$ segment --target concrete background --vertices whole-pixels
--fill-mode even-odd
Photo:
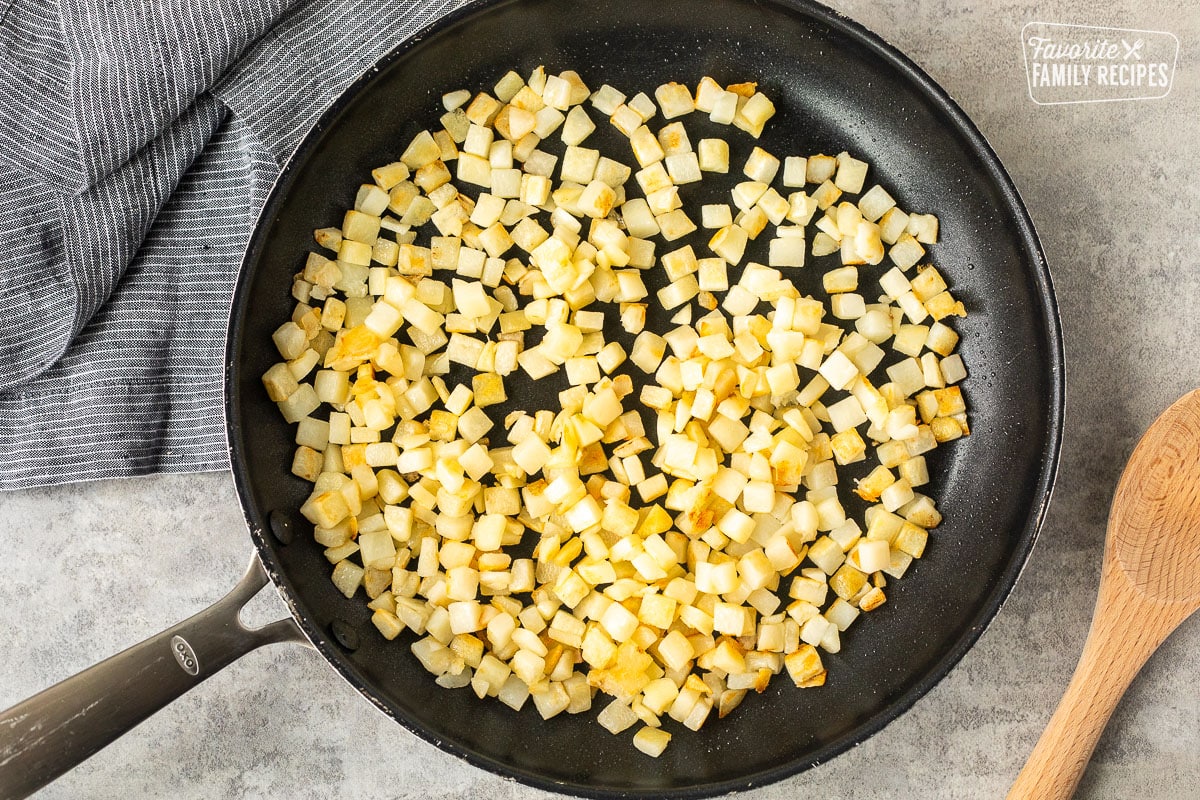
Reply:
[[[832,5],[890,40],[917,61],[956,98],[993,144],[1022,192],[1047,250],[1060,302],[1067,352],[1067,424],[1056,494],[1030,565],[994,623],[956,669],[907,714],[861,746],[792,780],[741,795],[749,800],[781,800],[808,791],[832,799],[1003,797],[1062,693],[1084,641],[1095,595],[1108,503],[1121,468],[1141,431],[1175,398],[1200,384],[1200,279],[1193,236],[1200,209],[1196,44],[1200,18],[1186,3],[1115,2],[1102,9],[1077,1],[990,4],[987,9],[949,0],[922,0],[914,3],[836,2]],[[0,496],[0,534],[5,560],[0,589],[0,708],[9,705],[199,610],[231,587],[251,553],[228,473],[103,482]],[[528,798],[548,796],[472,768],[416,738],[377,713],[307,649],[278,646],[252,653],[41,793],[44,798],[213,797]],[[1195,798],[1200,779],[1200,618],[1185,623],[1148,664],[1117,711],[1083,778],[1079,798]],[[1180,57],[1171,94],[1162,100],[1038,107],[1028,97],[1019,37],[1022,26],[1034,20],[1171,31],[1180,39]],[[281,613],[282,604],[269,592],[258,600],[255,616],[264,620]]]

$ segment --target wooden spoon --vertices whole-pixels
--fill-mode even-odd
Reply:
[[[1200,389],[1175,402],[1152,425],[1135,448],[1116,489],[1110,512],[1100,587],[1091,627],[1081,657],[1065,695],[1008,795],[1008,799],[1055,800],[1072,796],[1097,742],[1116,705],[1146,660],[1180,623],[1200,607]]]

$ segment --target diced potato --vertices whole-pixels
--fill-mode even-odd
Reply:
[[[770,184],[774,179],[781,165],[780,160],[760,147],[755,147],[743,168],[743,173],[753,181],[759,181],[765,184]]]
[[[671,741],[671,734],[663,729],[647,726],[640,729],[633,737],[634,746],[640,751],[652,757],[659,757]]]
[[[776,112],[775,107],[771,100],[761,93],[756,92],[737,110],[733,123],[737,127],[757,139],[761,134],[767,122]]]
[[[695,95],[695,109],[709,114],[712,110],[716,97],[725,91],[722,86],[710,77],[704,76],[699,83]]]
[[[721,229],[710,239],[709,244],[710,249],[725,261],[736,265],[740,263],[749,239],[748,235],[744,229],[736,225],[731,225]]]
[[[802,187],[806,184],[807,164],[807,158],[800,156],[789,156],[784,159],[784,166],[783,185],[789,187]]]
[[[655,96],[662,111],[664,118],[671,119],[691,113],[696,107],[690,90],[682,84],[671,82],[659,86],[655,91]]]
[[[672,181],[677,185],[698,182],[702,179],[701,170],[696,153],[689,152],[670,155],[665,156],[666,168]]]
[[[768,265],[774,267],[803,267],[805,262],[805,240],[801,237],[790,236],[783,238],[778,238],[771,240],[769,247]]]
[[[299,305],[272,337],[282,359],[262,376],[267,395],[296,427],[292,472],[313,485],[301,511],[333,569],[333,583],[350,598],[363,587],[375,627],[386,640],[415,632],[414,654],[442,687],[463,687],[519,710],[531,696],[541,717],[589,710],[596,690],[611,695],[597,720],[615,734],[642,722],[633,744],[653,757],[665,749],[664,714],[695,731],[716,708],[722,717],[784,669],[797,687],[820,687],[828,677],[817,648],[836,654],[852,621],[885,603],[886,578],[902,576],[942,517],[932,498],[916,491],[931,482],[924,453],[970,433],[957,335],[944,318],[967,313],[924,251],[938,240],[937,217],[903,212],[883,185],[864,190],[869,165],[847,154],[777,157],[753,144],[728,204],[710,203],[700,211],[712,257],[689,246],[656,248],[694,233],[695,182],[729,169],[730,144],[721,138],[691,140],[683,118],[696,109],[757,139],[776,108],[752,81],[724,86],[705,76],[694,91],[672,81],[630,97],[606,84],[592,94],[577,73],[536,69],[525,77],[509,71],[488,92],[443,94],[441,130],[419,132],[397,161],[374,170],[337,227],[319,229],[314,237],[333,257],[310,253],[289,286]],[[565,371],[556,404],[489,417],[491,407],[534,400],[508,396],[504,379],[519,367],[535,380]],[[588,99],[630,142],[633,157],[583,147],[596,125],[582,105]],[[839,253],[842,264],[823,266],[824,298],[805,297],[793,270],[804,266],[809,237],[814,258]],[[840,468],[875,456],[853,491],[870,504],[862,517],[839,497]],[[634,342],[630,352],[605,336],[612,302]],[[858,281],[886,256],[879,300]],[[557,132],[567,148],[560,159],[540,144]],[[529,540],[533,555],[515,559],[509,548]],[[776,591],[786,577],[790,585],[786,609]],[[774,224],[767,244],[750,244]]]
[[[735,120],[737,113],[738,95],[730,91],[722,91],[714,97],[709,117],[712,122],[720,124],[732,124]]]
[[[925,251],[918,241],[906,232],[898,238],[889,251],[889,257],[896,266],[903,270],[907,270],[917,263],[924,256]]]
[[[332,580],[335,585],[347,598],[353,597],[361,583],[365,572],[363,568],[346,559],[335,564],[332,576]]]
[[[262,379],[269,398],[273,401],[278,402],[285,400],[299,389],[299,383],[286,362],[273,365],[263,376]]]
[[[841,153],[836,158],[837,170],[834,182],[838,189],[844,192],[857,193],[861,192],[868,169],[867,163],[854,158],[847,153]]]
[[[438,159],[441,154],[441,149],[427,130],[423,130],[412,140],[401,156],[401,162],[411,170],[416,170]]]
[[[625,102],[626,95],[609,85],[604,83],[590,98],[593,105],[598,111],[606,115],[611,116],[619,105]]]
[[[833,178],[838,165],[835,157],[819,154],[807,157],[806,166],[806,179],[808,183],[823,184]]]
[[[938,218],[931,214],[914,214],[909,216],[906,228],[906,232],[912,236],[919,242],[925,244],[936,244],[938,239]]]
[[[698,162],[701,170],[706,172],[727,173],[729,169],[729,145],[725,140],[721,139],[708,138],[699,140],[698,147]]]

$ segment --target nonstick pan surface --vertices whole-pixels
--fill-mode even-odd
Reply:
[[[1063,363],[1058,319],[1047,268],[1032,225],[1009,178],[977,129],[941,89],[905,57],[860,26],[814,3],[740,0],[513,0],[471,4],[401,45],[341,96],[287,164],[254,232],[232,309],[228,372],[230,442],[237,485],[261,559],[303,628],[330,664],[377,707],[417,734],[480,767],[547,789],[603,797],[708,795],[760,785],[821,763],[883,728],[934,686],[975,642],[1013,585],[1032,547],[1055,473],[1061,428]],[[822,654],[830,673],[823,689],[797,690],[781,675],[762,696],[750,696],[733,714],[692,733],[668,722],[676,736],[662,757],[653,761],[594,723],[604,695],[590,713],[542,721],[530,703],[520,714],[464,690],[441,690],[408,651],[408,634],[388,643],[372,628],[364,599],[343,597],[329,581],[330,568],[297,512],[310,486],[290,474],[293,432],[264,393],[259,376],[278,359],[269,334],[291,314],[290,282],[312,245],[312,229],[338,223],[371,168],[396,159],[417,130],[438,124],[440,94],[457,88],[489,89],[509,68],[525,74],[541,63],[551,72],[574,68],[593,89],[607,82],[632,95],[673,79],[693,86],[705,74],[725,83],[754,79],[779,109],[759,144],[776,155],[849,152],[872,163],[869,183],[882,183],[905,209],[938,214],[942,238],[930,254],[970,313],[955,323],[970,376],[965,385],[973,434],[931,454],[932,493],[947,517],[905,579],[889,583],[887,605],[855,623],[837,655]],[[754,141],[697,113],[683,119],[693,140],[717,134],[731,141],[733,173],[710,189],[714,198],[734,183]],[[547,408],[561,386],[551,380],[512,391],[524,405]],[[598,130],[586,144],[631,160],[607,122],[592,111]],[[820,273],[835,262],[817,262],[790,275],[803,292],[821,296]],[[329,731],[350,749],[356,731]],[[668,314],[659,312],[647,327],[665,331]],[[864,284],[873,284],[882,268],[862,268]]]

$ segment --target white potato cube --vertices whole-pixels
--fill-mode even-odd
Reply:
[[[640,239],[645,239],[659,233],[659,227],[656,221],[647,201],[642,198],[633,198],[621,206],[621,215],[626,225],[626,229],[630,236]]]
[[[429,131],[423,130],[415,136],[403,153],[400,160],[411,170],[416,170],[439,159],[441,155],[441,149]]]
[[[947,384],[953,385],[966,378],[967,374],[961,356],[956,354],[941,359],[940,366],[943,377]]]
[[[480,194],[476,201],[476,205],[469,218],[472,223],[482,228],[486,228],[498,221],[504,210],[506,204],[505,200],[485,192]]]
[[[893,244],[906,232],[909,216],[896,206],[884,212],[878,222],[880,229],[880,237],[885,244]]]
[[[566,119],[566,115],[556,108],[546,107],[534,115],[536,121],[533,130],[539,140],[550,138],[553,134]],[[520,142],[525,137],[518,137],[516,142]]]
[[[881,287],[890,299],[895,300],[907,292],[911,291],[911,284],[905,275],[901,272],[899,268],[892,268],[878,279]]]
[[[633,744],[639,751],[646,755],[657,758],[663,753],[671,741],[672,735],[668,731],[647,725],[640,729],[633,737]]]
[[[494,131],[488,127],[472,124],[468,130],[466,138],[461,148],[463,152],[487,158],[490,154],[490,149],[494,139]]]
[[[502,198],[520,198],[522,174],[520,170],[512,168],[510,169],[492,169],[490,183],[491,193]]]
[[[816,200],[805,192],[795,192],[788,196],[789,208],[786,219],[796,225],[805,226],[810,222],[818,207]]]
[[[688,114],[694,111],[696,107],[690,91],[687,87],[679,83],[671,82],[659,86],[655,91],[655,96],[662,111],[664,118],[671,119]]]
[[[600,180],[594,180],[586,186],[577,203],[578,207],[586,216],[598,219],[606,218],[611,211],[616,200],[616,193],[612,187]]]
[[[853,396],[849,396],[825,408],[836,433],[858,426],[867,421],[867,416],[858,400]]]
[[[866,310],[864,298],[859,294],[847,292],[833,295],[830,300],[832,314],[835,318],[845,320],[856,320],[864,316]]]
[[[648,195],[674,185],[668,172],[663,162],[655,162],[638,171],[635,176],[644,193]]]
[[[840,197],[842,192],[832,181],[826,180],[820,184],[811,196],[819,209],[824,210],[830,208]]]
[[[909,216],[906,231],[920,242],[926,244],[935,244],[938,239],[938,230],[939,226],[937,217],[931,214],[914,214]]]
[[[937,354],[949,357],[959,341],[959,336],[953,329],[938,320],[930,326],[929,333],[924,345]]]
[[[582,106],[575,106],[568,112],[560,135],[563,142],[569,146],[579,146],[595,129],[595,125]]]
[[[507,105],[497,116],[494,121],[494,128],[506,140],[511,144],[520,141],[538,127],[539,123],[538,116],[532,111],[519,108],[513,105]],[[545,118],[547,124],[551,123],[551,118]]]
[[[665,214],[683,206],[677,186],[671,185],[647,194],[646,200],[651,211],[656,215]]]
[[[489,189],[492,184],[491,174],[492,169],[489,161],[486,157],[463,152],[459,155],[456,166],[456,177],[460,181],[481,186]],[[407,212],[405,218],[410,217]]]
[[[733,124],[740,129],[757,138],[761,135],[766,123],[776,112],[775,106],[770,99],[760,92],[756,92],[737,110]]]
[[[815,235],[813,239],[813,256],[819,256],[828,255],[839,251],[840,247],[834,226],[824,224],[830,221],[830,217],[827,215],[819,220],[817,226],[820,229]],[[834,231],[834,233],[827,232],[831,227]]]
[[[601,369],[607,374],[611,374],[615,370],[626,360],[627,356],[623,348],[619,342],[610,342],[603,347],[596,357],[597,362]]]
[[[896,303],[904,313],[911,323],[918,324],[928,317],[928,313],[925,307],[910,290],[896,298]]]
[[[712,204],[702,206],[702,227],[710,229],[719,229],[733,224],[733,219],[730,207],[726,204]]]
[[[729,286],[727,274],[727,262],[722,258],[706,258],[698,260],[698,281],[700,290],[712,292],[728,290]]]
[[[627,96],[608,84],[603,84],[590,98],[593,105],[597,110],[607,116],[611,116],[619,105],[625,102]]]
[[[675,184],[679,185],[701,181],[702,176],[697,154],[690,152],[665,156],[666,168],[671,179]]]
[[[700,140],[698,146],[698,160],[701,170],[706,172],[729,173],[729,143],[722,139],[709,138]]]
[[[710,113],[718,96],[726,90],[710,76],[705,76],[699,81],[695,95],[695,106],[696,110],[706,113]]]
[[[592,181],[600,156],[599,150],[574,146],[567,146],[561,163],[560,176],[562,181],[574,183],[585,186]]]
[[[695,276],[688,274],[674,281],[657,292],[657,296],[662,306],[667,309],[673,309],[694,298],[699,291],[698,283]]]
[[[497,83],[493,88],[496,97],[503,103],[507,103],[526,85],[524,80],[517,72],[509,70]]]
[[[595,180],[601,180],[616,189],[624,185],[632,174],[632,170],[629,166],[602,156],[597,163],[593,178]]]
[[[661,362],[666,350],[666,342],[662,337],[648,331],[641,331],[635,340],[629,359],[634,364],[647,373],[653,373]]]
[[[830,294],[842,292],[853,292],[858,286],[858,269],[854,266],[845,266],[837,269],[830,270],[823,275],[822,280],[825,291]]]
[[[757,208],[761,209],[771,223],[778,226],[784,222],[791,210],[791,205],[789,201],[781,196],[774,188],[769,188],[758,200],[756,204]]]
[[[665,157],[665,153],[656,136],[644,124],[630,135],[630,144],[636,159],[641,167],[645,167],[657,161],[661,161]]]
[[[806,179],[807,183],[821,184],[833,178],[838,165],[836,157],[820,154],[808,157],[806,165]]]
[[[573,70],[565,70],[559,74],[559,77],[568,82],[570,86],[570,96],[569,101],[572,106],[576,106],[586,101],[589,97],[591,93],[590,91],[577,72]]]
[[[925,250],[911,234],[906,233],[901,235],[890,249],[888,254],[893,263],[903,270],[907,270],[917,263],[925,254]]]
[[[673,122],[660,129],[657,134],[658,140],[667,156],[683,153],[694,152],[686,130],[681,122]]]
[[[656,216],[656,221],[659,226],[661,235],[668,242],[676,240],[696,230],[696,226],[682,209],[676,209],[668,213]]]
[[[833,183],[843,192],[857,193],[861,192],[868,169],[868,163],[854,158],[847,153],[842,152],[837,157],[837,172]]]
[[[789,236],[770,240],[768,265],[772,267],[803,267],[805,256],[805,240],[797,236]]]
[[[806,184],[807,164],[807,158],[800,156],[790,156],[785,158],[784,165],[783,185],[786,187],[802,187]]]
[[[531,175],[537,175],[549,178],[553,176],[554,169],[558,161],[558,157],[536,148],[524,155],[523,171]],[[514,150],[514,159],[519,155]]]
[[[539,175],[527,174],[522,176],[521,188],[519,197],[520,201],[532,206],[545,206],[550,197],[552,188],[551,180],[547,177]],[[476,208],[478,211],[478,202]]]
[[[461,107],[471,99],[471,94],[469,90],[463,89],[443,94],[442,99],[443,107],[448,111],[453,111]]]
[[[546,105],[561,111],[566,111],[571,105],[572,86],[569,82],[559,76],[547,75],[541,96]]]
[[[887,212],[896,206],[896,202],[881,186],[876,185],[862,195],[859,201],[858,205],[863,217],[871,222],[877,222]]]
[[[744,254],[749,237],[746,231],[738,225],[732,225],[721,229],[710,239],[709,246],[712,251],[727,262],[734,264],[739,264]]]
[[[728,125],[733,123],[737,114],[737,109],[739,96],[732,91],[723,91],[714,98],[712,109],[709,114],[710,120],[715,123]]]
[[[879,234],[879,228],[876,224],[862,219],[855,229],[853,244],[854,252],[858,259],[867,264],[874,265],[878,264],[882,261],[884,254],[884,247]],[[849,237],[843,237],[843,246],[847,243]]]
[[[895,384],[897,389],[901,392],[902,396],[907,397],[925,388],[923,371],[918,360],[910,357],[887,368],[886,372],[891,382]]]
[[[824,378],[832,388],[840,390],[849,385],[859,374],[858,369],[848,357],[840,351],[835,351],[827,357],[818,370],[819,374]]]
[[[780,167],[780,160],[768,152],[759,147],[754,147],[743,169],[743,173],[753,181],[769,184],[773,181]]]
[[[488,301],[488,297],[481,283],[474,281],[463,281],[453,278],[452,287],[455,305],[459,312],[466,316],[475,318],[487,316],[491,311],[491,307]]]
[[[757,181],[746,181],[736,184],[731,193],[732,200],[736,207],[744,211],[752,208],[770,187],[765,183]]]
[[[657,112],[657,108],[652,100],[644,92],[640,92],[627,102],[628,106],[635,111],[642,117],[643,121],[648,121],[654,117]]]
[[[620,104],[610,117],[610,123],[625,136],[631,136],[636,129],[644,124],[645,120],[638,111],[626,104]]]

